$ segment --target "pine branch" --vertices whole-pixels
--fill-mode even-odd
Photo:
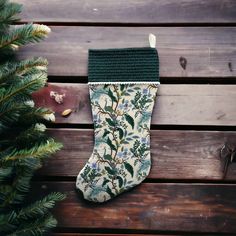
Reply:
[[[20,168],[15,168],[16,172],[16,176],[11,184],[2,184],[0,187],[0,210],[1,208],[3,209],[9,207],[10,205],[21,204],[24,199],[26,193],[28,193],[30,186],[30,182],[32,178],[34,172],[35,171],[27,167],[24,166]]]
[[[1,106],[0,107],[0,134],[2,134],[4,130],[12,126],[12,124],[16,123],[19,119],[20,115],[22,114],[25,109],[26,111],[26,106],[21,104],[13,103],[9,103],[11,102],[7,103],[6,103]]]
[[[5,166],[7,167],[1,166],[0,169],[0,183],[2,182],[11,176],[12,174],[13,167],[11,166]]]
[[[14,15],[16,15],[20,13],[22,9],[22,5],[17,3],[8,3],[8,1],[2,0],[0,2],[0,28],[6,30],[7,27],[8,29],[8,25],[12,24],[19,20],[19,18]]]
[[[15,51],[21,46],[31,43],[38,42],[46,37],[51,30],[47,26],[35,24],[27,24],[19,26],[9,26],[18,19],[16,15],[21,11],[21,4],[10,3],[6,0],[0,0],[0,235],[17,235],[21,236],[40,235],[52,228],[56,226],[57,222],[49,212],[56,202],[63,199],[64,195],[57,193],[53,193],[29,205],[25,201],[25,206],[22,208],[26,194],[29,192],[31,180],[36,169],[40,168],[42,164],[42,160],[60,149],[62,145],[49,138],[45,134],[45,126],[40,123],[53,112],[45,108],[35,108],[32,99],[31,94],[44,86],[47,79],[47,61],[42,58],[34,58],[18,61],[15,56]]]
[[[10,132],[10,129],[14,123],[14,128],[16,132],[16,126],[22,126],[23,129],[27,125],[34,125],[39,122],[45,122],[44,117],[44,116],[52,113],[51,109],[41,107],[37,108],[28,106],[28,105],[9,102],[0,107],[0,134],[7,130]],[[0,141],[0,145],[1,147],[1,143]]]
[[[35,146],[30,149],[15,150],[10,154],[2,158],[2,161],[7,161],[11,160],[12,161],[27,158],[27,157],[40,159],[45,158],[52,154],[61,149],[62,145],[62,144],[56,142],[51,138],[49,139],[48,139],[46,143],[43,143]]]
[[[24,131],[19,131],[19,133],[17,136],[15,135],[14,141],[10,136],[8,140],[3,140],[5,141],[4,143],[5,147],[12,146],[13,146],[18,149],[27,148],[29,148],[36,144],[34,143],[39,143],[46,142],[46,141],[48,138],[45,133],[46,128],[45,125],[37,123],[32,125],[27,129],[22,130]],[[0,143],[1,145],[1,140]]]
[[[1,107],[4,102],[8,102],[10,100],[15,100],[18,102],[24,102],[30,99],[31,98],[30,94],[38,90],[43,87],[44,87],[45,84],[47,79],[45,74],[43,73],[41,74],[31,75],[27,76],[24,80],[19,80],[19,82],[10,86],[6,91],[6,89],[1,92],[0,95],[0,105]]]
[[[30,218],[33,218],[42,216],[48,213],[49,209],[53,208],[55,205],[57,201],[61,201],[65,199],[65,195],[61,193],[57,192],[52,192],[54,193],[51,193],[42,199],[35,202],[29,206],[20,210],[20,211],[17,215],[17,220],[26,220]]]
[[[7,236],[40,236],[42,235],[52,228],[56,227],[57,223],[56,219],[50,214],[49,214],[45,216],[35,220],[35,221],[28,223],[23,223],[17,230],[10,234],[7,234]]]
[[[11,80],[13,76],[17,76],[17,79],[19,79],[19,76],[34,74],[37,74],[41,72],[47,73],[47,67],[48,63],[46,59],[39,57],[38,58],[34,58],[28,59],[21,61],[15,61],[7,62],[2,65],[0,65],[0,83],[5,83],[3,82]]]
[[[17,229],[17,226],[12,223],[14,220],[15,218],[16,220],[17,214],[14,212],[16,211],[11,211],[10,213],[0,214],[0,230],[1,236],[3,232],[5,236],[7,232],[12,232]]]
[[[44,25],[35,24],[29,23],[31,24],[24,24],[26,25],[12,27],[12,28],[8,35],[4,35],[0,36],[0,50],[5,48],[14,50],[18,49],[19,46],[21,46],[25,45],[29,43],[34,43],[38,42],[47,37],[48,33],[50,33],[50,28]]]
[[[21,115],[20,120],[19,118],[19,123],[20,125],[36,123],[41,122],[45,122],[45,116],[51,114],[52,114],[52,110],[51,110],[47,108],[40,107],[38,108],[33,108],[28,110],[28,111]]]
[[[34,220],[49,214],[49,210],[53,208],[55,206],[56,202],[61,201],[65,199],[65,195],[61,193],[57,192],[53,192],[48,195],[42,199],[35,202],[28,206],[21,209],[17,212],[13,210],[9,213],[0,215],[0,232],[11,232],[17,228],[17,225],[19,228],[19,225],[24,224],[29,220]]]

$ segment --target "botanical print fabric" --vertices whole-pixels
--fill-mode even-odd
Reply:
[[[150,127],[151,117],[158,87],[154,84],[111,84],[107,85],[95,84],[89,85],[94,125],[95,140],[93,153],[87,163],[77,177],[76,186],[83,194],[85,199],[97,202],[104,202],[142,182],[148,175],[151,167],[150,146]]]

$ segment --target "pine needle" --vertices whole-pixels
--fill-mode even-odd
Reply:
[[[16,149],[10,154],[1,159],[3,160],[1,161],[7,161],[11,160],[11,161],[19,159],[28,158],[35,158],[40,159],[45,158],[54,153],[62,148],[62,144],[60,143],[55,142],[51,137],[50,139],[48,139],[46,143],[43,143],[33,147],[29,149],[16,150]]]
[[[25,45],[29,43],[35,43],[40,41],[47,37],[47,36],[50,32],[50,28],[44,25],[42,25],[30,23],[31,24],[27,24],[20,26],[16,26],[12,27],[8,35],[4,35],[0,36],[0,49],[6,48],[10,48],[13,50],[17,50],[19,46],[21,46]]]
[[[48,213],[48,210],[54,207],[56,202],[59,201],[63,200],[65,199],[65,195],[61,193],[57,192],[52,192],[54,193],[51,193],[42,199],[37,201],[29,206],[20,210],[21,211],[17,214],[17,218],[18,220],[22,219],[26,220],[30,218],[43,216],[44,214]]]

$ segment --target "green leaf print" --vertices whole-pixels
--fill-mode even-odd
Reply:
[[[112,156],[108,154],[106,154],[105,156],[104,154],[104,159],[107,160],[112,160]]]
[[[125,118],[130,125],[131,125],[132,129],[134,129],[134,120],[130,115],[126,114],[125,115],[124,114]]]
[[[111,119],[110,118],[106,118],[107,123],[111,126],[114,127],[115,126],[115,122]]]
[[[110,196],[111,198],[115,197],[115,195],[111,190],[108,185],[106,191]]]
[[[110,147],[112,150],[116,151],[116,148],[114,144],[112,144],[112,142],[108,136],[107,143]]]
[[[113,102],[117,102],[117,99],[113,94],[109,88],[108,95],[112,100]]]
[[[105,129],[103,136],[102,135],[103,138],[107,136],[110,132],[109,131]]]
[[[110,106],[106,106],[104,107],[105,111],[112,113],[113,111],[112,107]]]
[[[121,188],[123,184],[123,178],[119,176],[117,176],[117,177],[119,184],[119,188]]]
[[[133,173],[133,168],[129,163],[125,162],[124,161],[124,165],[126,169],[131,175],[133,178],[134,171]]]
[[[123,138],[124,134],[123,130],[120,128],[119,129],[119,139],[121,140]]]
[[[111,169],[111,168],[106,166],[105,169],[109,174],[113,175],[117,172],[115,170]]]
[[[104,179],[102,186],[104,187],[106,184],[110,182],[111,181],[105,178]]]

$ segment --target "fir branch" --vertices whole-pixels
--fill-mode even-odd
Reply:
[[[34,108],[28,109],[28,111],[21,115],[19,121],[19,123],[20,125],[42,122],[44,121],[45,123],[45,116],[50,114],[53,113],[51,109],[40,107],[36,108]]]
[[[43,143],[35,146],[30,149],[15,150],[10,154],[1,159],[3,160],[1,161],[7,161],[11,160],[11,161],[19,159],[27,158],[28,157],[32,158],[36,158],[40,159],[45,158],[50,155],[61,149],[62,145],[62,144],[56,142],[51,138],[49,139],[48,139],[46,143]]]
[[[0,36],[0,49],[9,48],[13,49],[11,50],[16,50],[20,46],[22,46],[29,43],[34,43],[38,42],[47,37],[48,33],[50,33],[50,28],[44,25],[42,25],[30,23],[31,24],[24,24],[26,25],[12,27],[12,28],[8,35],[4,35]]]
[[[46,127],[42,124],[37,124],[33,124],[33,125],[27,129],[25,129],[18,134],[14,139],[15,140],[9,139],[10,140],[5,140],[5,146],[9,145],[13,146],[18,149],[33,147],[31,146],[36,144],[34,143],[39,143],[46,142],[46,141],[48,138],[45,133]]]
[[[35,74],[37,75],[31,75],[27,77],[23,80],[21,80],[17,83],[12,85],[6,90],[1,92],[0,95],[0,106],[5,102],[9,101],[7,100],[13,99],[17,100],[19,102],[24,102],[30,99],[30,94],[38,90],[43,87],[44,87],[45,84],[47,79],[45,76],[45,74],[39,74],[41,75]]]
[[[65,194],[64,194],[57,192],[53,192],[46,196],[42,199],[35,202],[26,207],[20,209],[18,212],[13,210],[9,213],[0,215],[0,232],[11,232],[13,231],[22,224],[24,224],[29,220],[34,220],[49,214],[49,210],[53,208],[55,206],[56,202],[61,201],[65,199]]]
[[[9,103],[11,102],[7,103],[6,103],[1,106],[0,107],[0,134],[3,133],[4,130],[10,127],[11,127],[12,124],[17,122],[19,118],[22,113],[26,108],[26,106],[21,104],[13,103]]]
[[[4,233],[4,235],[8,232],[12,232],[17,229],[17,226],[12,223],[16,218],[17,214],[16,215],[15,211],[11,211],[10,213],[0,214],[0,233]]]
[[[12,166],[8,166],[4,167],[5,166],[1,166],[0,169],[0,183],[7,179],[8,178],[12,175],[13,168]]]
[[[18,19],[16,15],[21,11],[21,4],[10,3],[6,0],[0,0],[0,105],[0,208],[0,234],[7,235],[21,235],[19,236],[41,235],[51,228],[55,227],[57,222],[49,212],[54,205],[56,201],[60,200],[65,197],[58,193],[53,193],[29,205],[26,202],[24,207],[22,207],[26,194],[29,192],[31,180],[36,169],[40,168],[42,164],[42,160],[61,148],[62,145],[49,138],[45,134],[45,125],[36,124],[53,112],[49,109],[43,108],[35,108],[32,102],[31,94],[44,86],[47,79],[47,61],[42,58],[34,58],[18,61],[15,56],[15,51],[21,46],[31,43],[38,42],[46,37],[50,30],[47,26],[35,24],[27,24],[19,26],[9,26]]]
[[[50,109],[41,107],[35,108],[37,107],[31,107],[27,105],[23,104],[13,103],[10,101],[2,106],[2,108],[0,105],[0,134],[4,132],[4,131],[8,129],[8,131],[13,124],[14,124],[14,128],[16,128],[16,126],[22,126],[22,127],[26,125],[35,125],[36,123],[45,121],[44,116],[48,114],[51,114],[52,112]]]
[[[43,215],[48,213],[48,210],[54,207],[57,201],[61,201],[65,199],[65,195],[61,193],[57,192],[53,192],[51,193],[42,199],[35,202],[29,206],[21,209],[19,213],[17,215],[17,220],[26,220],[30,218],[33,218],[43,216]]]
[[[40,236],[52,228],[56,227],[57,223],[56,219],[50,214],[47,214],[47,215],[35,220],[34,221],[29,223],[29,222],[21,224],[17,230],[12,233],[6,235],[9,236]]]
[[[30,186],[30,182],[32,178],[34,170],[24,166],[24,167],[19,168],[15,168],[16,170],[16,175],[11,185],[7,184],[3,185],[0,186],[0,209],[2,208],[6,208],[10,205],[17,204],[21,204],[24,199],[25,195],[29,190]]]
[[[0,27],[4,29],[10,24],[12,24],[19,20],[19,18],[15,16],[15,15],[20,13],[22,9],[22,5],[17,3],[8,3],[8,1],[1,0],[0,5]]]
[[[7,81],[12,80],[13,75],[14,76],[17,76],[17,80],[19,76],[34,74],[37,74],[41,72],[47,73],[47,67],[48,63],[46,59],[40,57],[36,58],[33,58],[20,61],[15,61],[7,62],[1,65],[0,66],[0,83],[4,83]]]

